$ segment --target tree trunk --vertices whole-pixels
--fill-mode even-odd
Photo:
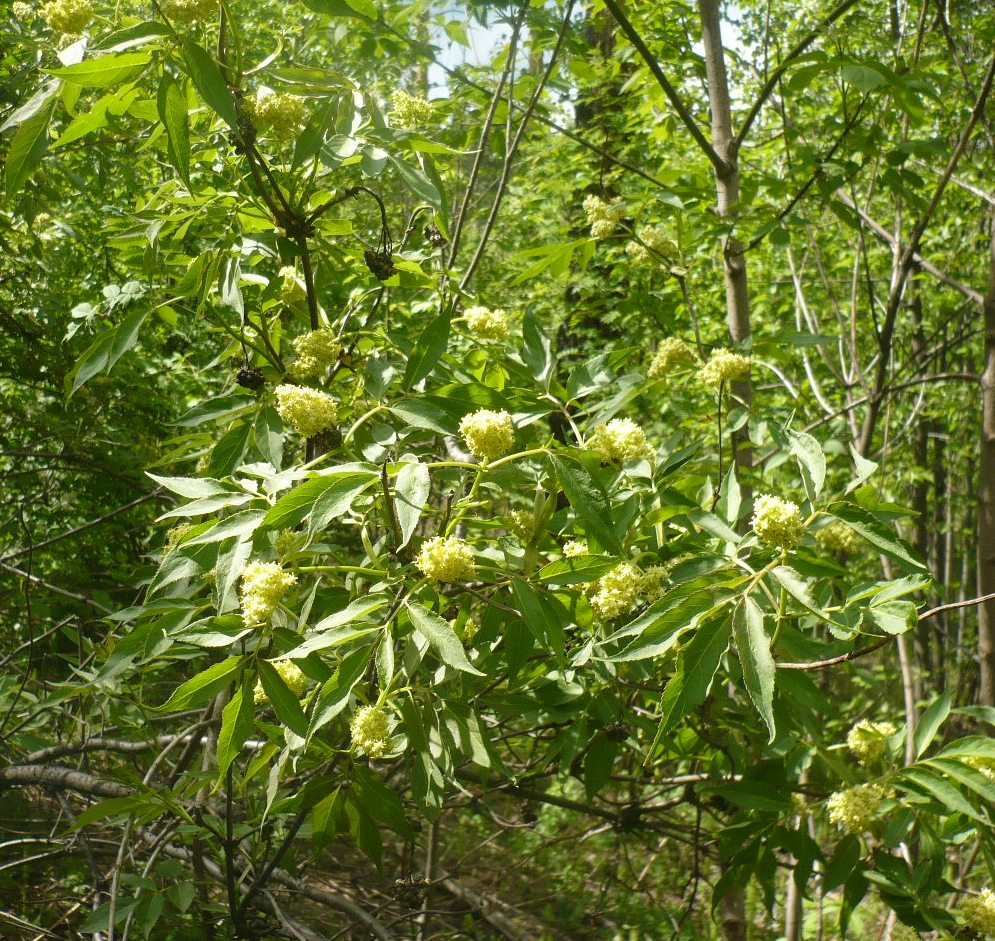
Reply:
[[[725,167],[716,169],[717,213],[720,218],[732,220],[737,214],[740,197],[738,151],[733,132],[729,88],[722,42],[719,0],[699,0],[699,5],[711,117],[712,147],[725,163]],[[730,234],[723,245],[723,260],[726,295],[726,317],[730,338],[735,345],[748,341],[751,331],[747,271],[743,244]],[[742,472],[752,467],[752,452],[747,424],[733,435],[736,464]],[[752,387],[749,380],[732,383],[732,394],[748,408],[752,400]],[[745,499],[751,496],[748,474],[740,474]]]
[[[977,588],[979,596],[995,592],[995,218],[990,221],[991,232],[989,278],[984,307],[984,370],[981,378],[982,412],[979,476]],[[995,706],[995,599],[980,603],[978,629],[978,653],[980,668],[979,704]]]

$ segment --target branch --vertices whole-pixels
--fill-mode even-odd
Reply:
[[[135,789],[128,785],[106,780],[85,772],[59,766],[30,764],[27,765],[10,766],[0,769],[0,790],[14,786],[35,785],[59,788],[99,797],[125,797],[135,793]]]
[[[728,173],[729,165],[715,150],[698,125],[694,117],[681,99],[676,89],[671,84],[641,37],[623,12],[617,0],[604,0],[604,4],[634,47],[638,52],[693,138],[720,176]]]
[[[833,9],[822,23],[790,50],[780,65],[772,72],[759,93],[739,132],[735,136],[736,147],[740,147],[759,113],[791,63],[809,47],[824,31],[859,1],[857,0],[844,0],[837,7]]]
[[[0,559],[0,568],[60,595],[91,606],[108,615],[113,613],[111,609],[88,597],[61,588],[17,567],[9,565]]]

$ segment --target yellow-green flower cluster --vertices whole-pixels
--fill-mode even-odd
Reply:
[[[673,567],[671,563],[651,566],[643,572],[640,588],[641,595],[647,604],[651,604],[661,599],[666,591],[665,583]]]
[[[830,821],[842,830],[857,835],[870,829],[875,821],[880,805],[887,795],[884,788],[876,784],[863,784],[837,791],[831,795],[826,805]]]
[[[961,759],[963,763],[978,771],[991,781],[995,783],[995,759],[987,758],[979,756],[972,756]]]
[[[91,22],[93,15],[92,5],[86,0],[51,0],[41,8],[40,12],[42,17],[50,29],[61,34],[77,34],[82,32]]]
[[[624,562],[589,586],[591,605],[597,620],[602,622],[614,619],[632,610],[638,604],[643,584],[643,574],[638,567],[629,562]]]
[[[394,123],[398,126],[408,128],[428,125],[433,119],[433,105],[424,98],[412,95],[405,91],[399,89],[392,96],[393,109],[390,113]]]
[[[181,543],[185,536],[193,530],[194,526],[190,523],[180,523],[169,530],[166,537],[166,551],[168,552],[173,550]]]
[[[868,720],[862,720],[852,727],[847,737],[847,746],[862,765],[869,766],[875,764],[884,756],[887,749],[887,741],[889,737],[895,734],[897,730],[894,724],[890,722],[876,722]]]
[[[586,443],[588,448],[599,452],[606,461],[616,464],[621,464],[639,459],[652,460],[655,454],[653,447],[649,444],[643,429],[631,419],[624,418],[611,420],[605,424],[597,427]]]
[[[504,340],[508,335],[509,329],[507,313],[503,310],[499,309],[492,310],[483,306],[475,306],[465,310],[463,317],[470,332],[480,339],[491,340]]]
[[[219,5],[218,0],[159,0],[159,6],[165,16],[175,24],[182,25],[196,22],[210,18],[217,12]]]
[[[304,119],[306,110],[304,99],[296,95],[276,92],[256,97],[251,105],[252,118],[258,130],[267,131],[275,140],[286,141],[293,137]]]
[[[293,266],[284,266],[279,271],[278,275],[281,280],[280,291],[280,300],[288,307],[306,300],[306,289]]]
[[[506,529],[523,543],[527,543],[532,537],[535,525],[535,519],[534,514],[526,510],[514,510],[508,513],[506,520]]]
[[[342,346],[331,329],[324,327],[304,334],[294,339],[293,346],[297,357],[293,365],[293,371],[296,376],[306,379],[316,379],[323,375],[326,369],[335,364],[342,351]]]
[[[572,540],[565,543],[563,547],[563,553],[565,557],[570,558],[576,557],[588,554],[588,544],[584,541],[576,540]]]
[[[609,202],[593,194],[584,198],[583,207],[594,238],[603,238],[609,236],[616,232],[624,216],[625,208],[621,198],[615,198]]]
[[[243,618],[247,626],[258,626],[267,624],[283,596],[297,581],[295,574],[285,571],[277,562],[252,562],[244,567],[241,574],[242,580],[241,598]]]
[[[921,941],[921,937],[918,931],[902,923],[896,921],[892,926],[890,934],[890,941]]]
[[[715,388],[735,380],[747,378],[750,374],[751,362],[749,357],[724,349],[716,349],[711,354],[708,360],[698,371],[697,375],[700,382],[704,385]]]
[[[496,411],[482,409],[464,417],[460,422],[459,429],[471,453],[484,460],[493,460],[507,454],[514,446],[514,428],[511,416],[506,410]]]
[[[967,897],[961,905],[960,912],[966,924],[971,928],[981,934],[990,936],[995,935],[995,895],[991,888],[985,887],[976,895]]]
[[[829,551],[851,554],[859,548],[860,540],[855,531],[848,525],[841,521],[835,521],[818,530],[815,539]]]
[[[473,618],[468,618],[464,624],[462,630],[463,640],[466,644],[470,644],[478,633],[480,629],[479,623]],[[455,632],[456,622],[451,620],[450,625]]]
[[[626,243],[625,252],[635,261],[643,264],[664,259],[676,259],[678,252],[677,244],[659,227],[644,226],[640,228],[637,233],[639,241],[633,240]]]
[[[11,8],[13,16],[16,20],[23,22],[30,22],[36,17],[35,9],[31,5],[20,0],[15,0]]]
[[[280,531],[274,540],[273,545],[274,550],[279,556],[284,557],[292,553],[297,546],[298,540],[298,534],[291,529],[285,529]]]
[[[415,559],[416,566],[430,579],[437,582],[457,582],[470,580],[476,570],[472,551],[468,543],[457,537],[443,537],[437,536],[424,541]]]
[[[769,494],[757,496],[754,506],[754,514],[751,525],[761,542],[771,546],[789,549],[798,545],[804,536],[805,526],[797,504]]]
[[[359,708],[354,715],[350,725],[351,737],[353,746],[372,758],[382,758],[389,750],[390,744],[391,722],[386,710],[382,706],[370,705]]]
[[[307,687],[308,679],[301,669],[291,660],[284,660],[271,663],[284,684],[298,700],[302,696]],[[257,681],[254,690],[254,703],[258,705],[268,701],[268,696],[261,681]]]
[[[307,387],[286,384],[276,387],[277,410],[283,420],[287,422],[305,437],[311,437],[329,429],[336,423],[338,416],[338,407],[336,401],[330,395]]]
[[[647,372],[648,377],[655,380],[666,377],[673,368],[680,364],[689,364],[694,362],[694,356],[690,348],[682,339],[671,337],[661,341]]]

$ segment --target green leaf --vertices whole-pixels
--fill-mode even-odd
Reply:
[[[417,603],[408,604],[409,616],[414,629],[427,640],[440,659],[447,665],[461,671],[480,676],[485,675],[471,665],[467,658],[462,644],[447,621]]]
[[[234,491],[222,484],[217,480],[209,478],[175,477],[160,476],[146,472],[147,476],[158,484],[171,492],[190,499],[199,499],[229,494]]]
[[[818,605],[811,592],[809,582],[794,569],[786,565],[781,565],[774,568],[771,573],[775,580],[786,590],[789,595],[801,604],[804,608],[824,621],[835,623]]]
[[[551,350],[551,344],[549,338],[542,329],[534,309],[529,307],[523,319],[523,350],[522,355],[523,361],[534,377],[544,388],[548,388],[549,383],[555,363]]]
[[[354,764],[351,769],[352,785],[352,792],[360,805],[372,818],[390,828],[405,838],[414,838],[414,834],[403,805],[396,792],[387,786],[376,773],[360,764]]]
[[[915,606],[909,601],[887,601],[879,603],[873,602],[864,613],[864,618],[888,634],[895,635],[903,634],[915,627],[917,622],[917,612]]]
[[[308,732],[308,740],[321,728],[340,714],[348,705],[352,689],[365,673],[374,649],[368,645],[350,653],[344,659],[332,677],[323,684],[317,698]]]
[[[121,323],[102,332],[79,359],[74,367],[66,377],[65,383],[70,397],[88,380],[102,371],[109,372],[124,353],[136,344],[140,330],[149,314],[149,310],[134,312],[123,319]]]
[[[241,462],[248,446],[249,437],[252,431],[252,425],[248,422],[242,422],[229,429],[213,448],[207,469],[207,473],[214,477],[223,477],[232,474]]]
[[[257,664],[260,680],[269,702],[273,708],[279,721],[300,737],[305,737],[308,733],[308,722],[297,697],[286,685],[275,668],[267,660],[259,660]]]
[[[373,20],[377,20],[377,9],[372,0],[304,0],[304,5],[317,12],[332,16],[347,16]]]
[[[409,455],[397,475],[393,491],[394,510],[401,530],[401,540],[398,550],[408,544],[422,516],[431,488],[430,473],[427,466],[419,462],[416,456]]]
[[[188,190],[192,189],[190,179],[190,146],[187,98],[184,89],[168,72],[164,72],[158,89],[157,106],[159,117],[166,132],[170,160]]]
[[[176,712],[205,704],[229,685],[237,674],[242,664],[242,657],[234,656],[211,666],[179,686],[164,704],[156,708],[157,712],[163,713]]]
[[[220,116],[236,134],[240,134],[236,109],[230,89],[225,82],[214,58],[204,49],[188,37],[183,44],[183,56],[195,88],[208,106]]]
[[[214,543],[233,537],[246,537],[253,533],[264,519],[265,512],[261,510],[247,510],[232,515],[219,522],[206,531],[187,541],[185,545],[190,546]]]
[[[403,380],[404,389],[409,389],[430,375],[441,359],[447,348],[453,311],[450,306],[434,318],[426,327],[419,337],[408,359]]]
[[[266,405],[260,410],[256,417],[253,428],[254,440],[257,449],[264,459],[270,463],[276,470],[280,470],[282,465],[284,434],[284,425],[274,407]]]
[[[881,551],[896,561],[916,570],[927,572],[928,568],[916,551],[897,535],[892,528],[861,507],[850,503],[838,502],[829,507],[829,512],[839,519],[847,523],[861,536]]]
[[[742,494],[736,473],[736,465],[732,464],[722,482],[719,492],[719,498],[715,508],[719,517],[732,526],[734,526],[739,517],[742,505]]]
[[[797,460],[802,473],[803,481],[810,501],[814,501],[822,491],[825,482],[826,472],[826,461],[821,445],[816,438],[805,432],[788,431],[791,444],[790,449],[792,454]]]
[[[770,647],[770,640],[764,628],[764,615],[758,604],[748,594],[735,609],[733,616],[733,631],[748,693],[769,731],[769,741],[773,742],[775,734],[775,724],[772,705],[776,670]]]
[[[550,602],[525,581],[515,577],[512,581],[512,588],[518,608],[527,626],[539,644],[559,657],[563,655],[565,643],[564,629]]]
[[[620,563],[618,558],[602,555],[583,555],[563,559],[547,564],[538,573],[538,580],[545,584],[560,587],[590,582],[596,580],[616,568]]]
[[[406,185],[419,197],[427,202],[435,208],[441,208],[441,195],[436,187],[422,170],[396,155],[389,153],[389,159],[395,166]]]
[[[676,726],[679,721],[704,702],[722,656],[729,644],[729,627],[725,617],[715,617],[702,623],[695,632],[694,636],[679,655],[677,670],[665,687],[661,703],[661,721],[651,753],[662,737]]]
[[[253,705],[254,695],[252,686],[244,682],[236,691],[223,710],[221,727],[218,737],[217,752],[218,770],[217,779],[220,784],[230,765],[238,756],[253,727]]]
[[[987,818],[978,812],[962,793],[947,780],[938,774],[927,770],[921,765],[905,768],[894,780],[898,786],[916,793],[924,793],[932,797],[948,809],[956,813],[961,813],[973,820],[987,824]]]
[[[608,551],[618,555],[622,554],[622,545],[614,527],[607,493],[584,466],[578,462],[552,454],[551,459],[561,487],[574,511],[584,523],[586,532]]]
[[[348,510],[356,496],[368,487],[378,477],[375,471],[363,470],[329,474],[312,478],[294,488],[278,500],[266,514],[261,524],[262,530],[276,530],[294,527],[313,511],[320,510],[320,525],[314,528],[322,528],[330,521]]]
[[[585,789],[588,800],[593,799],[604,787],[610,779],[614,761],[618,751],[618,745],[603,733],[598,733],[590,744],[585,755],[583,772]]]
[[[390,603],[392,596],[385,594],[374,594],[361,597],[349,603],[346,607],[323,618],[314,627],[314,632],[326,631],[365,619],[368,615]]]
[[[950,713],[952,698],[952,692],[948,689],[941,694],[926,710],[922,715],[916,728],[913,739],[916,758],[921,757],[932,742],[941,727]]]
[[[68,66],[47,70],[50,74],[67,82],[84,87],[108,87],[121,84],[140,75],[151,60],[151,51],[125,52],[104,55]]]
[[[854,463],[856,474],[855,478],[849,483],[846,489],[847,494],[851,493],[859,487],[878,469],[878,465],[862,456],[851,443],[850,450]]]
[[[12,200],[41,160],[46,151],[48,143],[48,129],[54,106],[54,101],[48,101],[40,110],[20,124],[9,146],[5,166],[5,192],[8,200]]]

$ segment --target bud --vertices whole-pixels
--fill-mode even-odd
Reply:
[[[624,562],[589,586],[591,606],[598,621],[603,622],[612,620],[630,611],[637,605],[643,583],[643,573],[632,563]]]
[[[624,204],[621,198],[612,199],[611,203],[593,194],[584,199],[583,206],[591,231],[592,236],[596,238],[604,238],[613,234],[617,231],[625,212]]]
[[[291,94],[271,92],[256,97],[250,104],[250,110],[256,129],[260,131],[268,131],[270,136],[279,141],[291,140],[304,120],[306,111],[304,98]]]
[[[301,335],[294,340],[293,345],[297,358],[292,367],[294,375],[303,379],[316,379],[321,377],[328,368],[336,363],[342,351],[342,346],[331,329],[323,327],[317,330]]]
[[[219,5],[218,0],[159,0],[159,6],[163,14],[175,25],[186,25],[210,18],[218,11]]]
[[[816,532],[815,537],[818,542],[830,551],[846,554],[851,554],[860,548],[860,539],[851,527],[841,521],[834,521],[823,527]]]

